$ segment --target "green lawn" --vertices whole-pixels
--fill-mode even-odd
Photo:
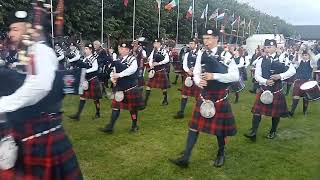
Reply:
[[[92,121],[91,119],[95,111],[93,101],[87,103],[80,122],[74,122],[65,117],[64,126],[71,139],[82,169],[85,179],[93,180],[122,179],[244,179],[320,179],[320,173],[320,122],[320,102],[310,103],[308,116],[302,115],[302,101],[300,101],[294,118],[286,118],[280,122],[277,139],[269,140],[264,138],[271,124],[271,118],[263,118],[258,134],[257,143],[251,143],[242,136],[251,126],[251,109],[255,97],[247,91],[251,86],[249,82],[246,90],[241,93],[239,104],[231,104],[235,115],[238,129],[238,134],[234,137],[229,138],[226,150],[226,162],[223,168],[213,168],[212,161],[216,155],[217,147],[216,136],[201,134],[194,149],[188,169],[181,169],[169,163],[167,159],[171,157],[176,157],[184,148],[188,129],[187,125],[191,115],[194,103],[193,99],[189,100],[186,110],[185,119],[176,121],[172,118],[179,108],[180,104],[180,92],[176,90],[180,85],[173,86],[169,91],[169,106],[165,107],[160,106],[162,95],[159,90],[152,90],[148,108],[139,114],[140,131],[135,134],[128,134],[131,121],[128,111],[122,111],[116,125],[114,134],[108,135],[99,132],[98,128],[104,126],[109,120],[111,110],[110,105],[110,100],[102,99],[102,116],[100,120]],[[78,107],[79,97],[71,96],[64,100],[64,110],[66,115],[74,113]],[[291,106],[291,99],[289,95],[286,102]],[[235,97],[230,94],[229,98],[232,103]]]

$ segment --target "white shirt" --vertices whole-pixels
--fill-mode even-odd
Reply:
[[[243,57],[240,57],[239,64],[237,64],[235,65],[239,68],[241,68],[245,66],[245,61]]]
[[[232,54],[228,51],[224,51],[221,53],[221,57],[223,60],[225,65],[226,64],[227,65],[231,62],[232,58]]]
[[[94,60],[91,65],[93,66],[85,71],[87,72],[85,73],[89,73],[94,72],[98,70],[98,63],[96,58],[94,58]],[[95,55],[92,54],[88,56],[83,59],[83,62],[87,61],[85,60],[88,59],[93,58],[91,57]]]
[[[77,61],[81,58],[80,53],[77,49],[75,52],[75,57],[74,57],[70,59],[68,59],[69,62],[73,62]]]
[[[191,70],[189,69],[187,63],[188,65],[188,57],[190,52],[189,52],[185,54],[183,61],[183,69],[185,72],[189,72]],[[195,51],[198,51],[196,49],[191,51],[193,52],[191,53],[195,53]]]
[[[314,59],[310,60],[306,60],[310,62],[311,69],[312,68],[316,68],[317,66],[317,60]],[[298,68],[301,62],[304,61],[301,57],[299,57],[297,62],[296,60],[293,64],[295,68]]]
[[[116,53],[112,53],[113,62],[114,61],[118,60],[117,59],[117,54]]]
[[[22,108],[36,104],[46,96],[47,96],[51,89],[52,89],[52,85],[55,77],[55,72],[58,67],[58,61],[54,50],[44,44],[38,42],[33,45],[34,51],[35,69],[36,75],[27,75],[23,85],[12,94],[8,96],[4,96],[0,98],[0,113],[12,112]]]
[[[57,52],[59,55],[59,57],[57,57],[57,60],[60,61],[64,59],[65,57],[63,52],[61,48],[57,50]]]
[[[250,57],[249,56],[245,56],[244,59],[245,63],[244,61],[244,66],[247,68],[250,64]]]
[[[131,62],[130,66],[126,69],[123,71],[119,73],[119,77],[121,78],[127,76],[129,76],[133,74],[137,71],[138,67],[137,61],[135,57],[133,56],[132,55],[128,61]],[[124,57],[123,60],[125,60],[128,56],[128,55]]]
[[[261,66],[262,64],[263,58],[259,58],[259,59],[256,64],[255,75],[256,82],[257,80],[261,86],[262,85],[266,86],[267,79],[263,78],[262,75],[262,70]],[[289,68],[286,72],[279,74],[281,78],[282,81],[287,79],[294,75],[296,73],[296,69],[294,67],[292,63],[291,65],[290,63]]]
[[[166,64],[170,62],[170,61],[169,55],[166,51],[164,60],[161,61],[157,64],[160,65]],[[154,62],[153,58],[154,52],[156,50],[153,50],[150,55],[148,59],[149,59],[149,65],[152,66],[153,66],[153,60]],[[165,51],[165,49],[162,50]],[[160,50],[159,48],[158,51]]]
[[[237,66],[233,59],[231,61],[228,67],[228,73],[223,74],[221,73],[213,73],[214,79],[220,82],[225,83],[235,82],[239,80],[239,71]],[[194,81],[199,87],[199,85],[201,78],[202,69],[201,64],[201,60],[203,52],[199,50],[198,55],[196,61],[196,62],[193,73],[194,75]],[[217,47],[216,47],[212,49],[211,48],[212,54],[216,54],[217,50]]]

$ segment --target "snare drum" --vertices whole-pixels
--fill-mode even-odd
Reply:
[[[306,96],[309,102],[310,101],[320,100],[320,86],[319,86],[317,81],[310,81],[308,82],[307,82],[301,85],[300,89],[305,92]]]
[[[230,87],[231,92],[233,92],[237,93],[241,91],[245,88],[245,85],[242,79],[241,79],[237,82],[233,82]]]

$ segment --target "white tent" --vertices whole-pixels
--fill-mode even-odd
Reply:
[[[285,39],[283,35],[281,34],[277,34],[276,36],[273,34],[255,34],[246,39],[246,48],[250,56],[254,54],[255,50],[258,46],[263,46],[265,39],[275,39],[277,41],[278,47],[284,47],[285,45]]]

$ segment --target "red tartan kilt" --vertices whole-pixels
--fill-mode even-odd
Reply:
[[[201,90],[200,86],[199,88],[194,82],[193,86],[189,87],[188,87],[183,84],[183,87],[181,93],[182,95],[187,96],[198,98],[200,94]]]
[[[286,101],[284,96],[281,91],[277,93],[274,94],[273,103],[268,105],[263,104],[260,100],[260,95],[261,97],[262,92],[260,89],[258,93],[257,93],[254,105],[252,108],[252,113],[254,114],[258,114],[273,117],[287,117],[288,115],[288,110]]]
[[[287,82],[289,84],[293,84],[295,80],[295,76],[293,76],[289,78],[284,81]]]
[[[308,80],[301,80],[299,79],[298,81],[298,79],[294,81],[293,90],[292,96],[298,96],[303,97],[305,96],[305,92],[300,89],[301,85],[306,82],[308,82]]]
[[[41,179],[49,180],[79,180],[83,179],[76,157],[69,140],[65,133],[63,127],[57,130],[46,135],[43,135],[37,138],[32,139],[25,142],[18,142],[19,151],[18,158],[15,167],[7,171],[0,171],[0,180],[43,180]],[[23,126],[25,128],[16,128],[14,132],[16,138],[21,139],[44,131],[54,127],[53,124],[61,124],[61,119],[54,120],[48,117],[43,117],[36,119],[26,120]]]
[[[156,72],[153,78],[149,78],[147,82],[146,86],[152,88],[166,89],[170,88],[170,85],[166,71],[167,70],[164,70]]]
[[[86,99],[95,99],[93,100],[101,99],[102,97],[102,92],[99,79],[96,77],[90,81],[89,82],[89,86],[88,90],[84,91],[83,95],[79,96]]]
[[[173,62],[172,65],[174,69],[175,73],[183,73],[183,68],[181,63],[180,62],[178,63]]]
[[[145,105],[143,95],[143,88],[135,88],[124,93],[124,98],[121,102],[117,102],[114,98],[112,101],[112,108],[119,109],[130,110],[140,110],[144,109]]]
[[[236,131],[236,126],[230,103],[229,103],[228,99],[226,99],[220,102],[216,103],[215,104],[216,112],[215,116],[209,119],[202,117],[200,113],[200,107],[203,101],[202,102],[201,98],[197,98],[197,100],[193,113],[192,118],[189,122],[189,128],[195,130],[206,133],[211,134],[218,136],[232,136],[236,135],[237,129]],[[226,96],[226,91],[225,89],[221,89],[221,90],[209,92],[210,96],[204,96],[205,99],[209,99],[213,101],[214,102],[219,99],[221,99]]]

